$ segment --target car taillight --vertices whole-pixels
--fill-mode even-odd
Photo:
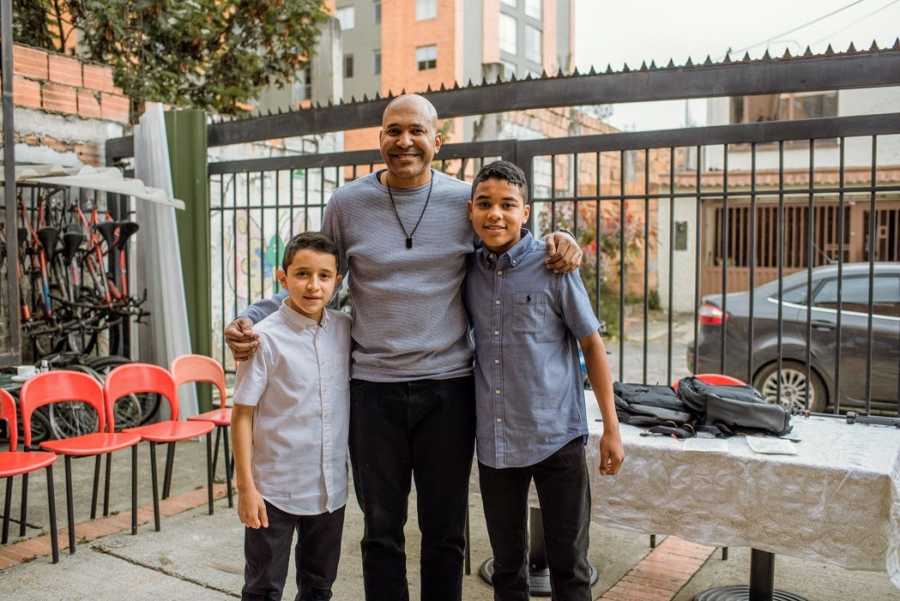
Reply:
[[[728,314],[724,312],[718,307],[712,304],[706,303],[699,308],[699,321],[701,325],[706,325],[717,326],[722,325],[724,321],[728,318]]]

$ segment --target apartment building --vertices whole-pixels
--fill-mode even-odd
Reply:
[[[561,68],[567,72],[573,63],[574,41],[574,0],[335,0],[334,15],[340,24],[342,52],[343,96],[345,100],[410,91],[420,91],[470,82],[494,81],[499,77],[539,76],[542,72],[555,73]],[[519,136],[523,127],[521,119],[504,127],[504,122],[469,116],[444,125],[447,139],[454,142]],[[345,132],[344,143],[347,150],[375,147],[375,132],[369,129]],[[541,132],[541,119],[525,137],[541,137],[555,132]]]

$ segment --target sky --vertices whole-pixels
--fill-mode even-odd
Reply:
[[[830,41],[835,50],[845,50],[851,41],[859,48],[868,48],[874,39],[882,46],[891,46],[900,33],[900,0],[631,0],[574,0],[576,7],[575,56],[577,66],[582,73],[593,65],[605,68],[608,63],[617,71],[625,63],[636,68],[644,61],[665,65],[672,57],[678,66],[690,56],[695,63],[710,54],[714,60],[720,60],[728,49],[743,51],[747,46],[753,58],[761,56],[768,47],[771,54],[780,56],[787,46],[794,55],[810,45],[814,52],[822,52]],[[679,101],[614,105],[609,121],[618,128],[628,130],[646,130],[683,127],[687,116],[693,126],[705,124],[705,101],[690,100],[686,116],[685,101]]]

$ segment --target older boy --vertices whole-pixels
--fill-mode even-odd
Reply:
[[[590,567],[587,559],[590,494],[584,447],[588,430],[576,343],[580,342],[603,417],[604,433],[600,441],[601,473],[615,474],[624,456],[613,401],[611,378],[597,320],[578,272],[556,275],[544,268],[545,245],[523,229],[529,215],[524,172],[512,163],[500,160],[484,167],[475,177],[469,211],[472,227],[484,244],[470,260],[465,289],[466,305],[474,325],[476,352],[476,433],[481,493],[494,557],[494,598],[498,601],[528,601],[526,522],[528,487],[534,479],[542,511],[553,598],[559,601],[590,601]]]
[[[337,250],[330,238],[318,233],[304,233],[293,238],[287,245],[278,279],[289,294],[277,311],[258,324],[259,350],[248,360],[238,365],[232,424],[240,519],[245,525],[245,583],[241,598],[246,601],[276,601],[282,598],[294,530],[298,532],[296,551],[298,601],[328,601],[336,576],[347,492],[347,453],[349,417],[350,316],[325,309],[340,281]]]

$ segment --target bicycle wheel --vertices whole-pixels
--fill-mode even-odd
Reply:
[[[116,402],[116,412],[117,426],[126,427],[133,427],[146,424],[154,419],[159,409],[160,399],[158,395],[150,393],[139,393],[124,397]],[[133,362],[126,357],[115,355],[87,359],[85,362],[90,368],[101,374],[103,378],[116,367]]]
[[[54,438],[61,439],[90,433],[98,431],[98,418],[93,408],[81,402],[52,403],[48,408],[48,414],[50,430]]]

